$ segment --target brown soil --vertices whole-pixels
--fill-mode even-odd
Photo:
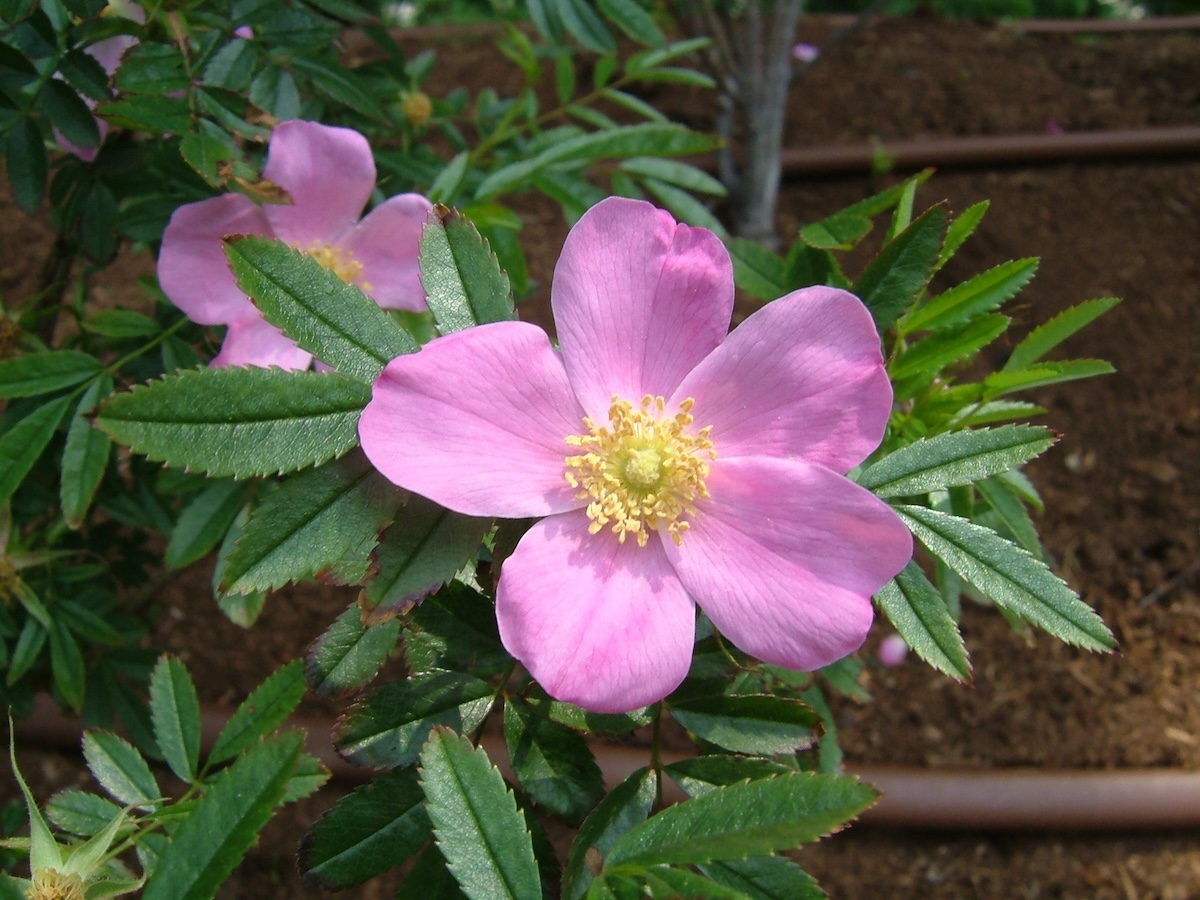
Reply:
[[[1011,258],[1041,254],[1042,268],[1015,311],[1021,331],[1086,298],[1118,295],[1125,303],[1071,341],[1067,354],[1110,359],[1118,375],[1043,391],[1035,398],[1049,409],[1044,421],[1064,434],[1058,446],[1030,468],[1049,508],[1039,523],[1059,570],[1104,617],[1120,640],[1120,652],[1102,657],[1072,650],[1043,635],[1023,641],[991,609],[966,608],[962,625],[976,669],[972,687],[957,686],[913,659],[895,669],[869,668],[870,703],[838,703],[838,723],[848,763],[900,763],[932,766],[1200,767],[1200,534],[1200,391],[1196,337],[1200,330],[1200,160],[1075,164],[942,173],[922,189],[921,199],[961,209],[983,198],[993,202],[984,224],[944,274],[949,283]],[[788,119],[789,143],[800,146],[881,138],[1045,131],[1050,122],[1069,130],[1200,123],[1200,36],[1190,34],[1080,38],[1023,35],[1009,28],[921,19],[875,22],[833,48],[796,88]],[[1200,896],[1200,839],[1193,833],[1070,835],[907,834],[859,827],[802,852],[801,859],[834,897],[993,898],[1182,898]],[[301,652],[351,597],[306,588],[275,599],[249,634],[226,623],[209,598],[205,563],[163,593],[159,639],[185,657],[207,700],[233,703],[271,670]],[[328,791],[274,822],[223,898],[316,896],[297,881],[289,854],[306,821],[341,792]],[[787,181],[778,218],[784,235],[896,180],[890,177]],[[547,325],[545,285],[566,228],[552,204],[533,199],[522,204],[531,266],[543,286],[522,314]],[[438,86],[517,86],[506,62],[485,47],[454,43],[442,48]],[[45,233],[8,213],[0,218],[4,248],[0,288],[13,299],[31,284],[40,255],[20,249]],[[21,760],[43,789],[82,777],[71,757],[27,751]],[[652,100],[702,128],[711,103],[697,94],[663,88]],[[102,276],[101,289],[135,298],[130,275],[149,266],[143,257]],[[820,22],[805,24],[807,40],[829,34]],[[382,886],[353,896],[386,896]]]

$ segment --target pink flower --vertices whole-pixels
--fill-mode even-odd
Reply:
[[[497,589],[497,614],[503,644],[553,696],[593,710],[616,713],[660,700],[681,683],[690,667],[697,603],[730,642],[763,661],[805,671],[831,663],[861,646],[873,618],[870,596],[906,564],[912,549],[910,534],[888,505],[842,476],[879,445],[893,397],[870,314],[853,294],[821,286],[798,291],[764,307],[727,335],[734,299],[731,260],[715,234],[682,225],[645,202],[611,198],[589,210],[570,232],[554,275],[551,298],[562,352],[536,326],[517,322],[490,324],[444,336],[386,366],[360,421],[361,446],[388,479],[466,515],[544,518],[528,531],[504,565]]]
[[[301,369],[309,366],[313,357],[267,322],[236,284],[224,253],[222,237],[232,234],[252,234],[276,237],[310,254],[345,281],[357,285],[384,308],[418,311],[425,308],[418,270],[418,241],[432,204],[418,194],[398,194],[376,207],[360,222],[359,217],[375,186],[375,166],[367,140],[356,131],[297,120],[281,123],[272,134],[264,177],[288,191],[293,203],[259,206],[242,194],[229,194],[185,205],[175,211],[164,234],[157,273],[164,292],[190,319],[205,325],[227,325],[225,341],[212,366],[251,365]]]

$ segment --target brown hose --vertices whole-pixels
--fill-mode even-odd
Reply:
[[[864,825],[928,829],[1124,831],[1138,829],[1162,830],[1200,827],[1200,772],[1165,769],[1072,770],[1014,769],[929,770],[908,767],[854,766],[852,774],[880,788],[885,796],[858,820]],[[77,752],[83,732],[82,722],[64,715],[50,697],[38,696],[33,716],[14,723],[18,742]],[[296,717],[287,724],[307,731],[307,749],[328,765],[335,780],[359,784],[372,778],[372,772],[344,761],[334,752],[329,736],[334,728],[331,720]],[[609,788],[649,762],[647,749],[596,743],[592,746]],[[207,707],[202,713],[202,746],[209,749],[228,719],[225,713]],[[512,777],[501,737],[487,734],[481,743],[507,776]],[[683,793],[668,779],[664,797],[672,803],[683,799]],[[666,754],[664,763],[683,757]]]

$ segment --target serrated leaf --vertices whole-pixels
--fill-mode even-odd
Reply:
[[[217,480],[197,494],[183,510],[173,529],[163,559],[168,568],[182,568],[202,558],[222,540],[242,506],[246,495],[246,486],[234,481]]]
[[[931,330],[957,325],[983,313],[993,310],[1022,290],[1035,275],[1039,261],[1036,257],[1007,262],[986,271],[952,288],[920,305],[899,322],[899,329],[902,335],[920,330]]]
[[[700,797],[722,787],[752,780],[767,779],[790,774],[795,771],[792,767],[760,757],[741,757],[723,754],[714,754],[677,761],[664,767],[664,772],[692,798]]]
[[[107,337],[121,338],[136,337],[147,337],[159,333],[162,329],[158,322],[151,317],[133,310],[111,309],[99,312],[83,321],[80,325],[85,331]]]
[[[1035,556],[1043,556],[1044,552],[1034,524],[1022,502],[1021,495],[1016,487],[1009,481],[1001,477],[997,476],[978,481],[975,486],[980,495],[1000,520],[1014,536],[1018,544]]]
[[[217,188],[223,187],[229,178],[222,171],[223,166],[238,158],[237,149],[205,127],[205,123],[201,123],[200,128],[185,135],[180,143],[180,153],[185,162],[211,186]]]
[[[79,836],[90,837],[102,831],[121,811],[121,807],[109,800],[98,795],[75,788],[69,788],[53,796],[45,805],[45,816],[60,829]],[[134,827],[130,822],[126,827],[130,830]]]
[[[373,618],[401,612],[451,579],[477,551],[484,536],[490,529],[492,520],[453,513],[418,495],[412,494],[382,537],[375,553],[378,573],[363,591],[363,604]]]
[[[291,60],[292,65],[298,70],[308,75],[315,87],[343,106],[348,107],[378,122],[387,122],[387,116],[377,100],[364,86],[359,78],[351,75],[340,65],[325,62],[311,55],[304,54],[294,56]]]
[[[947,215],[944,205],[937,205],[926,211],[884,247],[855,283],[854,291],[871,311],[877,328],[881,333],[890,327],[901,313],[921,294],[932,274],[933,267],[940,249]]]
[[[558,15],[566,29],[581,45],[594,52],[602,54],[616,52],[615,40],[601,19],[586,0],[557,0]]]
[[[0,505],[4,504],[18,488],[49,443],[71,403],[70,396],[65,396],[40,406],[18,422],[0,437]]]
[[[616,842],[633,828],[647,820],[655,799],[657,778],[651,770],[643,768],[631,774],[604,797],[583,823],[571,847],[562,881],[564,900],[582,900],[595,877],[588,863],[589,854],[594,852],[602,859]]]
[[[199,760],[201,725],[199,700],[193,683],[183,663],[174,657],[162,656],[150,678],[150,713],[157,745],[172,772],[184,782],[190,783],[195,779]]]
[[[330,464],[292,476],[252,511],[227,559],[219,590],[226,594],[247,594],[276,588],[316,574],[347,558],[363,556],[376,543],[379,533],[398,509],[404,495],[375,471],[361,454],[354,453]]]
[[[423,804],[424,797],[414,769],[380,775],[372,782],[343,797],[314,824],[301,843],[299,853],[299,867],[306,880],[323,888],[334,890],[360,884],[404,862],[419,851],[431,837],[432,829]]]
[[[237,478],[288,472],[322,463],[346,452],[358,444],[357,421],[371,393],[366,385],[338,374],[231,367],[179,371],[160,380],[113,397],[103,404],[95,422],[107,435],[153,460],[217,477],[230,476]]]
[[[988,395],[995,397],[1019,391],[1108,374],[1112,374],[1115,370],[1111,364],[1102,360],[1081,359],[1056,362],[1042,361],[1028,368],[998,371],[986,376],[983,383]]]
[[[440,333],[446,334],[476,325],[514,319],[515,315],[508,278],[500,268],[496,256],[471,222],[455,211],[442,207],[435,207],[422,233],[420,244],[421,280]]]
[[[616,714],[596,713],[566,702],[532,697],[527,699],[533,707],[544,713],[549,719],[586,734],[627,734],[638,728],[651,723],[658,714],[659,706],[652,705],[625,713]]]
[[[486,677],[498,674],[514,663],[500,642],[494,606],[488,598],[458,581],[450,583],[410,611],[406,618],[405,645],[407,662],[413,671],[426,672],[436,668],[452,668]]]
[[[659,48],[666,47],[666,38],[651,14],[645,7],[634,0],[599,0],[598,4],[600,11],[630,38],[640,43]]]
[[[96,108],[95,113],[114,126],[134,131],[179,135],[187,133],[193,126],[192,114],[187,101],[183,96],[155,96],[151,94],[135,94],[124,98],[103,103]],[[188,86],[186,82],[178,89],[183,90]]]
[[[1055,435],[1048,428],[1026,425],[1006,425],[999,428],[952,432],[917,441],[894,452],[870,466],[859,475],[858,483],[882,498],[910,496],[972,483],[1013,468],[1049,449],[1055,442]]]
[[[70,142],[82,148],[93,149],[99,145],[100,137],[95,118],[87,105],[65,81],[50,79],[43,86],[38,96],[39,105],[55,128]]]
[[[849,250],[872,230],[872,220],[864,215],[843,211],[823,220],[807,225],[800,230],[799,237],[808,247],[823,250]]]
[[[32,214],[37,211],[44,193],[47,175],[47,156],[42,133],[36,121],[26,115],[8,128],[5,157],[9,183],[14,197],[23,211]]]
[[[462,151],[455,156],[439,173],[431,185],[428,192],[428,199],[435,204],[451,204],[456,197],[469,168],[470,156],[467,151]]]
[[[684,162],[653,157],[636,157],[621,162],[617,167],[619,171],[650,178],[676,185],[689,191],[720,197],[725,196],[727,192],[724,184],[699,168]],[[761,245],[753,244],[756,248]]]
[[[585,740],[573,730],[545,719],[519,700],[510,697],[504,707],[504,730],[506,743],[513,770],[522,786],[534,802],[546,809],[571,821],[581,820],[603,794],[603,779],[599,768]]]
[[[399,641],[400,620],[390,619],[368,626],[364,624],[362,614],[357,604],[351,604],[314,643],[307,653],[305,667],[308,684],[314,692],[328,694],[339,694],[361,687],[376,675]]]
[[[302,753],[292,774],[288,780],[282,800],[285,804],[309,797],[327,784],[331,776],[329,769],[317,757],[307,753]]]
[[[448,869],[444,858],[436,846],[430,845],[418,858],[406,875],[403,883],[393,900],[468,900]]]
[[[81,398],[69,425],[62,458],[60,482],[60,500],[65,521],[73,529],[80,528],[106,470],[112,445],[108,437],[92,425],[88,417],[102,398],[107,396],[114,390],[111,376],[104,375],[89,385]]]
[[[828,896],[819,886],[816,881],[794,862],[784,857],[771,856],[732,861],[719,861],[705,865],[701,868],[716,883],[739,892],[751,900],[824,900]]]
[[[123,804],[153,812],[163,795],[154,778],[146,761],[134,746],[111,732],[99,731],[87,731],[83,737],[83,753],[89,769],[107,792]]]
[[[625,835],[612,849],[605,863],[606,871],[630,866],[669,865],[700,865],[714,861],[767,855],[814,841],[852,819],[875,801],[879,793],[853,778],[807,773],[798,773],[722,787],[680,805],[663,810]]]
[[[542,896],[539,873],[530,835],[513,796],[483,750],[471,746],[470,742],[443,727],[433,731],[420,754],[420,778],[438,847],[461,888],[473,900],[504,898],[511,900],[539,900]]]
[[[226,241],[226,253],[239,287],[252,297],[265,318],[315,357],[348,377],[371,384],[391,359],[418,349],[415,341],[386,312],[354,286],[348,284],[308,254],[294,249],[281,241],[245,235]]]
[[[458,731],[471,731],[482,723],[494,701],[494,691],[488,684],[465,674],[446,672],[413,675],[407,679],[386,685],[372,692],[350,709],[339,722],[334,743],[341,755],[357,764],[378,767],[397,767],[407,765],[417,758],[426,739],[435,726],[449,726]]]
[[[53,350],[0,361],[0,398],[15,398],[53,392],[85,381],[99,373],[101,369],[101,363],[90,354],[71,350]]]
[[[190,85],[189,75],[185,70],[185,61],[182,51],[173,44],[151,42],[142,40],[126,52],[115,75],[115,84],[118,92],[161,96],[178,91],[186,91]]]
[[[815,731],[820,725],[820,718],[803,702],[790,698],[767,695],[720,695],[691,698],[667,704],[673,718],[696,737],[736,753],[767,755],[796,752],[813,744],[817,736]]]
[[[1118,298],[1102,298],[1085,302],[1069,308],[1031,331],[1014,349],[1002,367],[1002,371],[1013,371],[1030,367],[1048,352],[1098,317],[1120,303]]]
[[[302,698],[305,690],[304,666],[300,660],[293,660],[276,671],[250,693],[230,718],[218,736],[208,756],[206,768],[235,756],[254,744],[259,738],[271,732],[285,721]]]
[[[927,382],[952,363],[968,360],[1006,331],[1012,321],[1001,313],[982,316],[961,326],[949,327],[929,334],[907,348],[888,366],[889,374],[895,383],[915,377],[922,382]]]
[[[205,66],[202,79],[204,84],[236,91],[246,90],[249,86],[257,58],[257,48],[253,42],[245,39],[234,39],[214,53]]]
[[[1055,575],[1039,560],[989,529],[948,514],[916,506],[897,506],[897,510],[918,539],[935,555],[974,588],[1000,605],[1067,643],[1093,650],[1107,650],[1115,647],[1115,640],[1101,619],[1068,585]]]
[[[69,629],[60,621],[55,621],[49,632],[51,670],[55,687],[67,705],[77,711],[82,710],[86,685],[85,665],[81,648]]]
[[[961,681],[970,680],[970,664],[963,640],[956,623],[940,593],[926,578],[915,562],[910,562],[903,571],[880,589],[875,598],[900,635],[918,655],[936,669]]]
[[[302,733],[292,732],[259,743],[234,762],[196,802],[189,814],[178,826],[146,885],[142,900],[205,900],[212,897],[249,848],[256,842],[259,832],[270,818],[274,807],[282,800],[287,782],[299,759],[303,742]]]
[[[942,268],[976,229],[982,220],[988,209],[990,202],[985,200],[972,205],[961,214],[950,222],[935,268],[936,272]]]

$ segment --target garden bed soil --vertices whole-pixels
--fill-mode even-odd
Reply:
[[[1013,308],[1016,336],[1066,307],[1092,297],[1121,296],[1125,302],[1068,343],[1063,355],[1109,359],[1118,369],[1114,376],[1041,390],[1033,397],[1049,410],[1042,421],[1063,434],[1058,446],[1028,468],[1048,507],[1038,521],[1059,572],[1099,611],[1118,637],[1119,651],[1104,656],[1073,650],[1044,635],[1018,636],[993,610],[967,605],[962,625],[976,673],[971,686],[955,684],[912,658],[894,670],[871,664],[862,680],[873,700],[837,703],[839,732],[850,771],[858,763],[984,768],[1018,766],[1107,769],[1138,766],[1200,768],[1200,332],[1200,160],[1192,158],[943,172],[921,189],[926,204],[946,200],[954,212],[987,198],[992,206],[981,228],[940,277],[948,285],[1009,259],[1040,254],[1042,268]],[[1200,34],[1081,37],[1023,34],[1009,26],[919,18],[875,21],[834,46],[794,89],[786,128],[792,147],[881,139],[1200,124]],[[1088,835],[911,833],[852,828],[802,852],[799,857],[835,898],[1183,898],[1200,896],[1200,834],[1194,832]],[[353,592],[301,587],[274,598],[250,633],[229,625],[209,598],[210,561],[198,564],[162,591],[157,639],[185,658],[206,700],[232,706],[271,670],[297,655],[353,597]],[[229,898],[318,896],[295,875],[292,850],[305,825],[343,791],[335,787],[283,813],[220,895]],[[782,236],[898,180],[896,174],[785,181],[778,207]],[[548,279],[567,227],[553,204],[533,197],[518,201],[537,290],[522,308],[523,317],[548,325]],[[477,40],[442,40],[434,87],[517,89],[520,80],[501,56]],[[0,218],[0,286],[6,298],[18,298],[37,281],[36,260],[46,256],[46,229],[8,209]],[[20,762],[41,791],[86,778],[73,755],[25,749]],[[142,303],[133,277],[152,268],[145,253],[94,276],[95,291],[113,302]],[[696,91],[663,86],[647,99],[701,128],[712,103]],[[803,39],[821,41],[832,27],[817,19],[805,23]],[[350,892],[359,897],[389,897],[390,881]],[[880,623],[865,655],[889,630]]]

